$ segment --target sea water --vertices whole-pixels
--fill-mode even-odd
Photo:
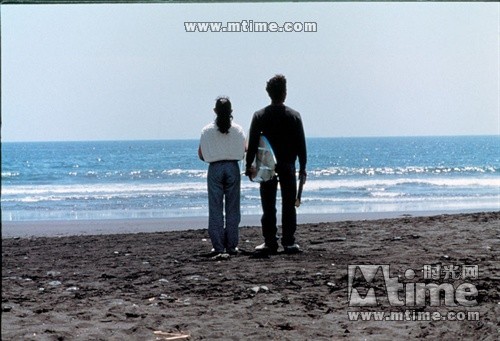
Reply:
[[[2,143],[2,178],[1,199],[2,221],[59,220],[201,217],[208,215],[208,205],[206,179],[207,167],[197,156],[198,140],[165,140],[158,141],[41,142],[23,143]],[[500,210],[500,136],[471,136],[467,137],[397,137],[375,138],[307,138],[308,158],[308,176],[299,213],[337,213]],[[259,185],[242,176],[241,189],[241,210],[243,215],[261,214]]]

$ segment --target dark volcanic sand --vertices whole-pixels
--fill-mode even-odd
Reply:
[[[360,221],[352,221],[299,225],[296,239],[305,252],[295,255],[278,254],[265,258],[253,258],[253,248],[262,242],[260,227],[241,227],[240,255],[224,260],[213,260],[205,256],[211,247],[206,230],[43,238],[16,238],[2,239],[2,340],[166,340],[173,336],[190,335],[189,340],[336,340],[340,339],[371,340],[412,339],[495,340],[499,338],[500,296],[500,212]],[[478,289],[477,305],[470,307],[423,306],[417,309],[410,307],[391,307],[384,298],[383,281],[378,276],[373,283],[380,303],[375,307],[349,307],[347,299],[348,264],[390,264],[391,276],[404,275],[406,269],[415,269],[416,275],[414,282],[422,282],[423,265],[479,265],[479,278],[467,280]],[[401,312],[407,309],[420,312],[453,312],[476,311],[481,315],[478,321],[349,321],[347,311]],[[456,287],[462,282],[457,280],[450,282]]]

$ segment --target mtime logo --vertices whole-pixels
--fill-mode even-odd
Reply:
[[[470,283],[464,282],[456,286],[449,282],[439,283],[429,282],[429,280],[437,281],[440,277],[441,271],[441,266],[438,268],[425,265],[423,274],[427,282],[413,282],[415,278],[415,272],[412,268],[406,270],[403,277],[396,276],[390,277],[390,265],[348,265],[348,305],[354,307],[379,306],[381,297],[377,297],[375,290],[375,278],[382,280],[382,286],[385,291],[387,300],[391,306],[406,306],[410,307],[425,306],[429,301],[429,306],[440,306],[455,307],[459,305],[468,307],[477,305],[476,299],[478,292],[476,286]],[[449,267],[442,267],[455,270],[454,277],[447,277],[454,280],[469,278],[477,278],[478,266],[462,266],[463,274],[458,271],[460,266],[454,265]],[[430,269],[439,269],[438,273],[430,271]],[[354,281],[361,276],[362,281]],[[400,279],[406,279],[404,284]],[[444,305],[441,299],[444,295]],[[360,292],[367,293],[363,296]]]

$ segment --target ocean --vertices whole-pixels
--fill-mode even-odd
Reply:
[[[161,140],[155,141],[24,142],[2,142],[1,197],[2,221],[87,220],[153,218],[203,217],[208,216],[206,184],[207,165],[197,158],[198,140]],[[298,209],[298,214],[442,211],[500,211],[500,136],[462,136],[457,137],[312,138],[308,138],[308,179],[304,188],[302,204]],[[258,185],[243,176],[241,186],[241,209],[243,215],[257,215],[261,213]]]

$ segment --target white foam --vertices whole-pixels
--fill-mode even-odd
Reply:
[[[497,173],[498,170],[492,166],[480,166],[482,167],[474,166],[452,167],[438,166],[428,167],[418,166],[396,167],[340,167],[336,166],[322,169],[316,169],[309,171],[309,176],[320,177],[354,175],[367,175],[371,176],[376,175],[399,175],[422,174],[465,173]]]
[[[7,195],[21,195],[25,196],[46,195],[73,195],[77,196],[97,194],[124,194],[147,194],[181,192],[192,194],[206,192],[206,182],[170,183],[166,183],[159,184],[144,184],[122,183],[113,184],[65,185],[14,186],[2,186],[2,196]]]
[[[176,193],[195,194],[206,193],[207,189],[206,181],[197,182],[170,182],[150,184],[138,183],[93,184],[85,185],[81,184],[75,185],[39,185],[33,186],[25,185],[19,186],[3,185],[1,190],[2,196],[15,196],[19,195],[26,196],[71,195],[77,196],[102,194],[100,195],[122,195],[155,194],[163,193],[168,194]],[[391,196],[395,195],[381,193],[388,188],[404,185],[411,185],[472,188],[477,187],[496,189],[500,188],[500,178],[446,178],[426,179],[408,178],[359,180],[361,179],[317,180],[308,180],[303,191],[312,192],[342,189],[363,189],[381,196]],[[258,184],[243,180],[241,184],[242,191],[251,191],[259,188]]]
[[[308,180],[303,190],[314,191],[348,188],[373,189],[379,187],[384,188],[405,185],[415,185],[449,187],[489,187],[496,188],[500,187],[500,177],[498,178],[437,178],[433,179],[425,178],[406,178],[384,179],[376,179],[364,180],[357,179],[321,180]]]
[[[1,172],[1,177],[3,178],[7,178],[16,177],[20,175],[20,173],[18,172],[12,172],[9,171],[5,172]]]

